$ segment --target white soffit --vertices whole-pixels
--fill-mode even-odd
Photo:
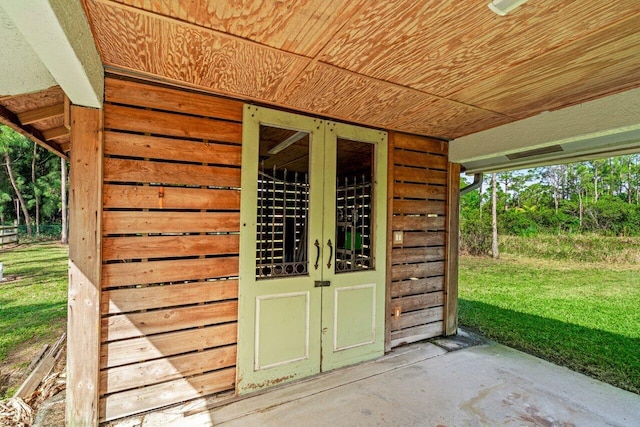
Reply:
[[[0,96],[7,95],[15,95],[40,91],[56,85],[57,84],[45,66],[33,50],[12,21],[0,6],[0,50],[0,92]]]
[[[1,2],[0,6],[16,27],[55,80],[74,104],[88,107],[101,108],[104,94],[104,70],[92,36],[88,22],[79,0],[12,0]],[[24,53],[20,53],[17,58],[21,60]]]
[[[449,145],[449,158],[451,162],[462,164],[468,173],[514,169],[627,154],[640,152],[640,88],[634,89],[551,112],[545,112],[538,115],[453,140]]]

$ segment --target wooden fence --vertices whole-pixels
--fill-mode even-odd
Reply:
[[[14,244],[18,244],[18,226],[15,222],[13,225],[8,225],[0,226],[0,247],[10,243]]]

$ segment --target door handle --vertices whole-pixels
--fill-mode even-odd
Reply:
[[[333,246],[331,240],[329,239],[327,243],[328,246],[330,250],[329,259],[328,258],[327,268],[330,268],[333,255]]]
[[[317,252],[316,260],[314,266],[317,271],[319,265],[320,251],[320,245],[318,240],[316,239],[314,246],[316,246]]]

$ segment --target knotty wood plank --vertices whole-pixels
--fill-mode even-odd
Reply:
[[[435,307],[403,314],[398,317],[394,317],[392,320],[392,330],[395,331],[413,327],[443,320],[443,307]]]
[[[432,231],[428,232],[404,232],[404,241],[403,246],[406,247],[429,246],[444,246],[446,241],[446,234],[443,232],[437,232]]]
[[[111,158],[104,158],[104,181],[109,182],[131,182],[185,185],[193,185],[227,187],[240,187],[240,169],[236,168],[198,165],[123,159]]]
[[[183,257],[188,256],[222,254],[237,254],[239,250],[239,235],[203,235],[171,236],[107,237],[103,238],[103,261],[116,260],[150,258]]]
[[[114,155],[166,160],[239,166],[241,162],[241,147],[236,145],[230,145],[183,140],[172,138],[157,137],[117,132],[105,131],[104,155]]]
[[[239,212],[181,212],[159,211],[150,212],[138,211],[105,211],[103,215],[103,234],[168,233],[197,232],[235,232],[240,230]]]
[[[177,331],[183,329],[198,327],[234,321],[238,320],[238,301],[223,302],[179,308],[173,308],[150,311],[142,313],[133,313],[111,316],[102,319],[102,342],[113,341],[161,333]]]
[[[392,312],[398,307],[402,313],[434,307],[443,305],[444,297],[444,293],[440,291],[426,294],[410,296],[392,299],[391,302]]]
[[[398,331],[391,332],[392,340],[392,347],[396,347],[400,345],[407,344],[442,335],[443,329],[443,322],[437,320],[436,322],[425,325],[405,329]]]
[[[69,425],[97,425],[99,375],[101,256],[101,191],[102,171],[102,110],[72,106],[71,115],[72,141],[74,152],[70,167],[69,222],[69,283],[68,300],[67,389],[66,420]]]
[[[431,153],[443,155],[448,155],[448,144],[446,141],[429,138],[410,134],[398,133],[396,139],[395,147],[426,153]]]
[[[232,390],[234,386],[236,373],[235,368],[227,368],[206,374],[159,384],[114,394],[102,399],[100,411],[100,421],[107,421],[144,411],[146,411],[206,395],[227,390]]]
[[[396,265],[392,267],[392,281],[412,279],[412,277],[419,278],[431,276],[444,275],[445,270],[444,262],[430,262],[426,263],[413,264],[401,265]]]
[[[432,277],[414,280],[408,280],[396,282],[393,282],[391,288],[391,297],[394,298],[412,295],[423,294],[436,291],[444,291],[444,276],[438,276],[436,277]]]
[[[221,119],[231,120],[241,122],[243,104],[237,101],[205,94],[192,92],[181,89],[174,89],[161,86],[145,84],[137,82],[112,78],[105,78],[105,101],[115,103],[183,113]]]
[[[428,200],[393,200],[393,214],[430,214],[445,215],[446,211],[446,203],[444,200],[440,201]]]
[[[105,129],[109,129],[147,133],[161,135],[201,139],[241,144],[242,140],[242,125],[238,123],[157,111],[107,104],[105,108]]]
[[[392,258],[393,264],[412,263],[430,261],[439,261],[445,259],[445,247],[424,247],[422,248],[394,248],[392,251]]]
[[[117,289],[102,292],[102,312],[110,314],[123,313],[140,310],[200,303],[223,300],[234,299],[238,297],[238,280],[223,280],[219,281],[210,281],[137,288]]]
[[[441,216],[437,217],[419,216],[393,216],[393,230],[445,230],[445,217]]]
[[[459,251],[458,247],[459,241],[459,203],[460,165],[449,162],[447,230],[447,259],[445,269],[445,273],[446,277],[445,282],[445,335],[452,335],[457,333],[458,319],[458,269]]]
[[[189,209],[212,210],[240,210],[240,191],[233,189],[209,189],[178,187],[138,186],[105,184],[103,188],[103,208],[127,208],[138,209],[142,208],[153,209]]]
[[[401,165],[412,166],[435,169],[446,171],[447,167],[447,158],[443,156],[438,156],[426,153],[396,149],[394,157],[396,165]]]
[[[237,276],[239,269],[239,263],[237,255],[230,257],[177,260],[107,264],[103,266],[103,275],[102,288],[106,288],[139,284],[164,283],[191,280],[203,280],[209,278],[215,278]]]
[[[133,388],[155,384],[171,380],[178,379],[235,365],[236,361],[237,345],[228,346],[182,355],[164,358],[151,361],[111,368],[101,372],[101,395],[117,392]]]
[[[172,332],[153,336],[113,342],[102,345],[100,354],[101,368],[107,368],[176,355],[202,349],[217,347],[236,343],[237,337],[237,323],[224,324],[184,331]]]
[[[393,176],[396,181],[400,181],[418,183],[433,184],[446,185],[447,179],[447,173],[444,171],[403,166],[398,165],[393,168]]]
[[[418,199],[446,200],[446,187],[444,186],[427,185],[403,183],[397,182],[394,186],[394,197],[400,197]]]

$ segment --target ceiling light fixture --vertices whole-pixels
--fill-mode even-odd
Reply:
[[[488,6],[492,11],[501,16],[505,16],[513,10],[525,3],[528,0],[491,0],[488,4]]]

